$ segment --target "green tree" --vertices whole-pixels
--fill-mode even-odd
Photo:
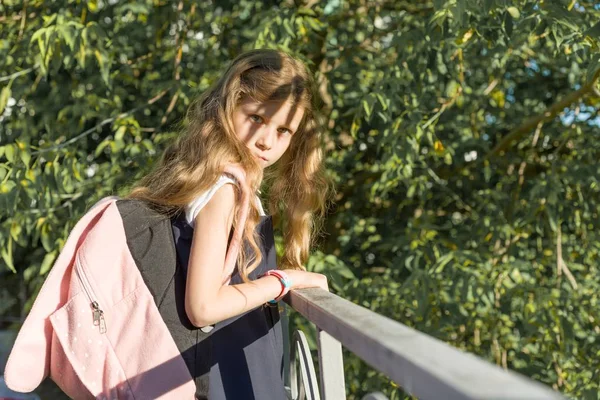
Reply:
[[[149,167],[170,137],[172,124],[180,119],[192,98],[209,86],[232,57],[253,47],[285,48],[305,60],[316,73],[328,118],[327,161],[339,192],[326,224],[326,234],[308,267],[329,273],[337,291],[357,303],[552,386],[574,398],[598,399],[600,375],[599,278],[600,131],[598,77],[600,69],[600,6],[591,1],[559,0],[434,0],[430,1],[372,0],[194,2],[189,0],[77,1],[5,0],[0,7],[0,146],[0,248],[2,260],[3,299],[15,297],[15,287],[22,287],[17,304],[2,302],[5,313],[25,312],[76,220],[96,199],[118,192]],[[389,381],[350,356],[345,359],[349,397],[358,398],[368,390],[383,389],[393,398],[404,396]]]

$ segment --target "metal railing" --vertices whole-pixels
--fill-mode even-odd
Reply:
[[[341,344],[350,350],[377,370],[387,375],[406,392],[420,399],[492,399],[496,400],[511,399],[544,400],[565,399],[561,394],[542,384],[514,372],[505,370],[472,354],[461,351],[443,342],[321,289],[304,289],[290,292],[287,303],[317,327],[320,378],[318,383],[307,343],[303,333],[298,331],[293,333],[291,343],[285,345],[292,351],[286,354],[286,365],[290,367],[286,375],[286,384],[291,390],[291,399],[323,400],[341,400],[346,399]],[[387,399],[381,393],[370,393],[362,399],[378,400]],[[284,330],[287,325],[284,318]]]

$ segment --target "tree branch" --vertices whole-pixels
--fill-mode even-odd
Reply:
[[[557,277],[559,281],[563,271],[575,291],[578,287],[577,283],[572,273],[567,266],[563,258],[562,253],[562,235],[560,223],[559,222],[557,230],[556,246],[557,256]]]
[[[521,125],[514,129],[501,140],[483,159],[486,160],[498,154],[507,150],[513,142],[517,140],[540,124],[551,120],[563,110],[570,105],[581,98],[588,93],[594,91],[596,82],[600,76],[600,69],[594,75],[592,79],[578,90],[569,94],[559,101],[550,106],[544,114],[533,117],[527,120]]]
[[[72,143],[73,143],[90,134],[105,125],[113,122],[118,119],[125,117],[147,106],[152,104],[157,101],[165,95],[171,89],[165,89],[157,95],[148,101],[144,104],[134,108],[130,110],[120,114],[114,117],[108,118],[104,120],[97,124],[93,127],[62,143],[46,148],[41,149],[37,151],[31,153],[31,155],[36,155],[59,149],[67,146]]]
[[[437,184],[438,184],[445,190],[449,193],[451,197],[455,200],[458,205],[470,213],[473,212],[473,208],[463,201],[458,194],[457,194],[442,181],[427,164],[427,171]]]
[[[23,35],[24,32],[27,19],[27,4],[28,6],[27,0],[24,1],[23,9],[21,13],[24,16],[22,17],[21,22],[17,40],[21,42]]]
[[[17,21],[23,18],[22,14],[16,14],[18,15],[6,16],[0,16],[0,23],[2,23],[8,20]],[[36,14],[37,13],[33,12],[29,14],[28,18],[31,19],[35,18]]]
[[[10,80],[19,76],[27,74],[31,72],[36,69],[36,67],[32,67],[6,76],[0,77],[0,82],[2,82]]]
[[[422,129],[424,130],[430,125],[439,119],[439,118],[446,110],[447,109],[453,106],[453,105],[457,99],[462,93],[462,85],[453,96],[445,101],[435,115],[431,118],[424,124],[423,123]]]
[[[183,47],[185,43],[185,40],[188,29],[196,10],[196,4],[192,4],[190,12],[186,19],[185,26],[176,34],[175,43],[178,44],[176,54],[174,61],[174,81],[179,85],[181,68],[180,67],[183,54]],[[171,99],[168,107],[160,122],[159,126],[154,129],[156,130],[166,123],[169,115],[174,108],[181,92],[177,90]],[[177,9],[180,15],[182,14],[183,6],[183,0],[179,2]]]

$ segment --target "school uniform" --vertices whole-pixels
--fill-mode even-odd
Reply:
[[[191,372],[197,387],[196,398],[214,400],[244,399],[253,400],[279,400],[287,398],[283,382],[283,334],[279,315],[278,306],[264,305],[243,314],[215,324],[213,329],[201,329],[198,336],[205,336],[198,342],[194,351],[185,351],[181,354],[189,367],[193,364]],[[229,176],[223,175],[212,188],[190,204],[182,214],[172,220],[172,226],[178,262],[187,276],[187,268],[194,229],[194,220],[196,215],[220,187],[228,183],[237,184]],[[258,244],[262,255],[262,261],[248,277],[252,280],[256,279],[269,270],[277,268],[273,229],[272,217],[265,215],[257,197],[261,219],[256,228],[260,240]],[[229,283],[231,285],[244,282],[235,270]]]

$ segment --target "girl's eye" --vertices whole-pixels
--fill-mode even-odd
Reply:
[[[260,116],[255,114],[250,114],[249,117],[252,122],[260,124],[264,123],[264,119]],[[285,128],[279,128],[278,131],[279,133],[284,134],[292,134],[292,133],[289,129]]]
[[[254,115],[250,115],[250,118],[253,122],[258,123],[262,123],[263,121],[263,120],[260,116],[256,115],[252,114]]]

